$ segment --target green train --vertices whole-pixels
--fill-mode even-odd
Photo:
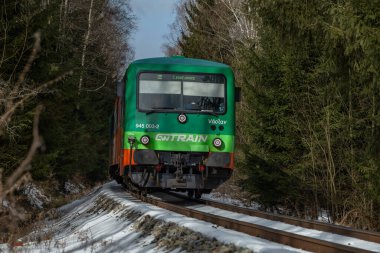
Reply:
[[[129,66],[122,82],[118,84],[117,95],[111,122],[111,140],[109,174],[119,183],[131,187],[135,187],[145,191],[151,189],[166,189],[182,191],[187,191],[188,195],[200,198],[203,193],[208,193],[230,178],[234,167],[235,111],[235,102],[238,101],[239,89],[235,88],[233,72],[229,66],[215,62],[178,56],[144,59],[132,62]]]

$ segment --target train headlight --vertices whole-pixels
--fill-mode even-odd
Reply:
[[[184,114],[180,114],[180,116],[179,114],[177,118],[178,120],[181,124],[182,124],[186,123],[187,119],[187,116]]]
[[[223,145],[223,141],[219,138],[215,138],[213,141],[213,143],[214,147],[219,148]]]
[[[140,138],[140,142],[145,145],[149,144],[150,140],[149,136],[145,135]]]

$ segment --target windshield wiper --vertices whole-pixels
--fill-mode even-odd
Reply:
[[[212,110],[201,110],[201,112],[215,116],[218,116],[218,114]]]
[[[160,110],[173,110],[177,108],[171,107],[152,107],[151,110],[147,111],[146,114],[150,114],[156,112],[160,112]]]
[[[159,112],[163,112],[160,110],[175,110],[178,108],[170,107],[152,107],[151,110],[145,112],[147,115],[152,113]],[[218,114],[212,110],[200,110],[201,114],[202,113],[209,114],[209,115],[218,116]],[[186,109],[189,111],[199,111],[199,110],[193,109]]]
[[[150,109],[177,109],[174,107],[153,107]]]

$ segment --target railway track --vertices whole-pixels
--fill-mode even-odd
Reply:
[[[265,219],[282,222],[286,223],[291,225],[298,226],[309,229],[313,229],[317,230],[341,235],[355,238],[371,242],[380,243],[380,233],[376,233],[374,232],[361,230],[325,223],[307,220],[302,219],[283,215],[278,215],[256,210],[245,208],[239,207],[232,205],[222,203],[215,201],[199,199],[191,199],[186,196],[176,193],[170,192],[169,194],[173,196],[191,201],[213,207],[219,208],[225,210]]]
[[[209,222],[225,228],[255,236],[282,244],[313,252],[333,253],[344,252],[380,252],[380,235],[375,233],[351,229],[317,222],[307,221],[279,215],[268,214],[263,212],[233,206],[207,200],[197,200],[191,199],[179,194],[170,193],[169,195],[178,199],[163,200],[153,196],[144,196],[137,194],[131,194],[143,201],[174,212],[190,217]],[[302,227],[306,229],[315,229],[327,234],[337,234],[351,238],[356,238],[353,240],[348,239],[347,244],[337,243],[327,238],[326,239],[316,238],[276,228],[241,220],[228,217],[219,215],[217,211],[210,212],[200,210],[203,208],[196,208],[200,205],[225,210],[229,212],[239,213],[244,216],[253,216],[289,224],[289,226],[295,226]],[[371,244],[372,248],[368,249],[362,247],[363,243]],[[373,251],[374,246],[376,242],[379,246],[378,250]],[[361,244],[355,243],[356,240],[360,240]]]

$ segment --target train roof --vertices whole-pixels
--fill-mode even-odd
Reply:
[[[227,65],[222,63],[211,61],[200,59],[191,58],[187,58],[182,56],[173,56],[171,57],[166,57],[150,58],[137,60],[131,63],[130,66],[137,65],[178,65],[193,66],[206,67],[225,68],[229,68],[230,70],[230,66]]]

